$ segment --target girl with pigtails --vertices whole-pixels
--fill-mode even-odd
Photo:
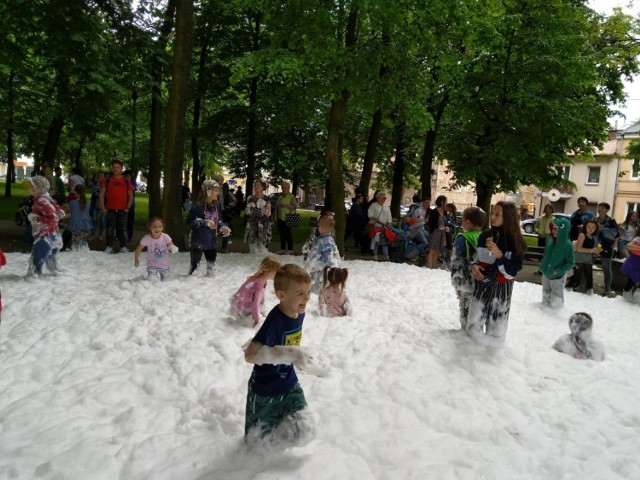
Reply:
[[[334,317],[351,316],[352,312],[351,305],[347,294],[344,290],[349,271],[345,268],[325,266],[323,270],[323,286],[319,293],[319,308],[320,312],[323,316]]]

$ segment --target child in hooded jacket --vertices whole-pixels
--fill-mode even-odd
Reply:
[[[273,257],[267,256],[261,262],[258,269],[253,275],[249,276],[239,289],[232,296],[230,310],[233,315],[240,318],[251,316],[254,326],[258,324],[260,320],[260,316],[265,314],[266,310],[265,305],[265,289],[269,280],[273,281],[276,273],[282,265],[280,261]]]
[[[65,271],[59,264],[59,252],[63,244],[62,237],[59,230],[58,221],[66,215],[49,193],[50,185],[48,179],[42,176],[34,176],[29,179],[31,193],[35,198],[32,210],[28,217],[31,224],[34,240],[32,254],[29,260],[28,277],[40,277],[45,263],[54,276]]]
[[[573,244],[569,239],[569,234],[571,227],[569,220],[564,218],[556,218],[549,223],[545,230],[549,232],[545,239],[546,245],[543,257],[540,263],[540,270],[543,275],[542,280],[542,287],[543,303],[555,307],[561,306],[564,302],[564,286],[567,272],[572,269],[575,261]]]

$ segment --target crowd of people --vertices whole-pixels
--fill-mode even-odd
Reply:
[[[245,360],[254,365],[248,385],[244,435],[249,444],[265,441],[302,445],[314,437],[315,425],[294,367],[305,367],[310,355],[300,346],[306,306],[313,292],[318,294],[318,310],[325,317],[345,317],[354,313],[345,287],[350,272],[343,267],[335,238],[334,212],[323,210],[303,249],[304,265],[284,264],[273,255],[263,256],[255,272],[246,279],[229,300],[229,311],[238,321],[259,329],[244,347]],[[427,258],[427,268],[436,268],[439,262],[451,272],[451,282],[459,302],[459,324],[472,340],[487,346],[500,346],[506,338],[514,280],[522,268],[527,244],[520,230],[520,212],[512,202],[498,201],[489,212],[489,229],[483,230],[487,213],[477,207],[468,207],[461,213],[461,232],[457,232],[457,211],[444,195],[438,196],[432,209],[430,197],[417,198],[402,222],[402,229],[394,226],[385,191],[378,191],[367,204],[365,195],[357,190],[348,219],[347,236],[353,236],[356,246],[367,250],[377,259],[389,259],[389,249],[401,229]],[[596,215],[587,209],[588,199],[581,197],[572,218],[556,218],[549,204],[538,221],[538,234],[545,249],[540,265],[543,304],[562,306],[567,273],[574,272],[567,286],[589,293],[593,286],[592,267],[595,257],[601,260],[604,273],[605,293],[611,292],[611,262],[617,251],[626,259],[622,271],[630,278],[624,292],[634,290],[640,282],[640,235],[637,212],[631,212],[620,226],[607,214],[611,207],[605,202],[598,203]],[[28,276],[41,277],[45,265],[53,274],[65,272],[59,261],[59,251],[65,246],[59,223],[67,214],[59,204],[67,205],[72,218],[67,223],[73,249],[86,249],[87,236],[106,231],[107,253],[113,252],[113,242],[117,239],[120,252],[127,252],[127,242],[131,237],[126,221],[133,206],[134,187],[120,160],[114,159],[110,176],[98,175],[87,201],[85,182],[78,173],[70,178],[68,187],[73,189],[64,199],[55,200],[57,183],[45,175],[29,178],[29,189],[35,200],[29,219],[32,227],[33,245]],[[219,237],[223,247],[230,234],[229,210],[244,205],[240,197],[232,194],[222,178],[204,180],[198,198],[192,202],[189,191],[183,201],[190,233],[190,275],[195,274],[204,255],[207,276],[214,274]],[[281,184],[282,190],[273,210],[263,181],[256,181],[244,208],[246,223],[244,238],[253,253],[266,255],[271,240],[271,222],[276,219],[281,238],[279,255],[288,255],[293,251],[292,227],[286,220],[298,207],[288,183]],[[142,237],[134,252],[134,266],[139,267],[141,255],[146,248],[147,279],[160,282],[170,276],[170,255],[178,251],[159,216],[148,221],[148,233]],[[589,313],[579,312],[569,318],[570,333],[559,338],[552,348],[577,358],[604,360],[604,346],[592,337],[593,321]],[[279,303],[267,313],[265,291],[270,280]],[[96,224],[96,208],[105,220],[105,229]],[[0,249],[0,267],[6,261]]]

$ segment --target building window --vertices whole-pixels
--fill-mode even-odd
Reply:
[[[557,171],[560,176],[565,180],[570,180],[570,176],[571,166],[566,165],[568,166],[565,166],[557,167]]]
[[[590,166],[589,169],[587,181],[586,183],[589,184],[599,184],[600,178],[601,167],[599,166]]]
[[[640,179],[640,159],[634,159],[632,162],[630,174],[631,179],[635,180]]]
[[[634,211],[639,212],[640,212],[640,203],[627,203],[627,210],[626,215]]]

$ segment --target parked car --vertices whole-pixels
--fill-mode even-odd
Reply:
[[[349,201],[345,200],[344,203],[346,213],[348,213],[350,210],[352,204],[351,201]],[[324,210],[324,204],[320,203],[316,203],[314,207],[315,212],[316,211],[320,211]]]
[[[147,189],[147,184],[143,182],[139,182],[136,188],[137,193],[138,192],[146,193]]]
[[[521,227],[524,232],[531,234],[535,232],[535,227],[537,223],[537,218],[535,219],[528,219],[521,222]],[[554,213],[553,215],[557,218],[562,217],[570,219],[571,215],[562,213]]]

